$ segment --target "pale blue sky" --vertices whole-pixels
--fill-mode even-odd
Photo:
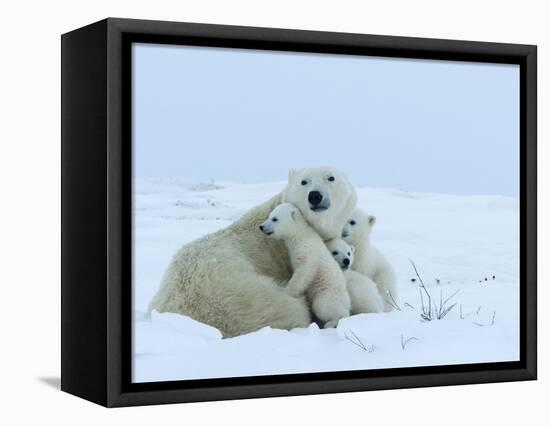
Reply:
[[[136,176],[175,176],[198,180],[231,181],[253,183],[285,180],[288,169],[329,163],[343,170],[356,185],[442,193],[519,195],[519,66],[511,65],[353,56],[146,44],[134,44],[133,49],[133,122],[134,172]]]

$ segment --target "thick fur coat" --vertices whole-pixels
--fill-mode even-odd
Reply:
[[[240,335],[268,326],[275,328],[288,329],[308,326],[311,321],[311,314],[305,298],[295,298],[287,294],[282,286],[291,278],[292,270],[287,250],[283,242],[270,239],[259,230],[259,225],[264,222],[273,209],[284,201],[294,204],[313,228],[326,240],[339,236],[356,203],[355,190],[343,173],[331,167],[313,167],[289,172],[289,180],[283,192],[254,208],[228,227],[184,245],[174,256],[165,274],[159,289],[149,306],[149,311],[173,312],[185,315],[219,329],[225,337]]]
[[[360,209],[355,209],[351,215],[343,231],[344,240],[350,245],[355,247],[354,260],[352,270],[356,271],[375,282],[380,293],[384,301],[385,311],[391,311],[393,308],[392,300],[397,300],[396,276],[393,268],[378,249],[371,242],[370,237],[372,229],[376,221],[375,217],[368,215]]]
[[[324,242],[314,229],[308,224],[300,212],[293,204],[283,203],[275,208],[264,223],[259,228],[271,238],[283,241],[288,251],[293,273],[291,278],[285,287],[286,292],[294,297],[300,297],[305,294],[312,307],[313,314],[327,327],[335,326],[339,319],[349,316],[350,312],[350,301],[345,278],[339,266],[333,259]]]
[[[351,269],[355,259],[355,248],[340,238],[327,241],[326,245],[333,258],[343,271],[351,303],[351,314],[370,313],[374,313],[383,312],[385,308],[383,299],[375,282],[364,275]]]

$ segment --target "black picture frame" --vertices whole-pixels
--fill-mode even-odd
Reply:
[[[109,18],[62,35],[62,371],[61,390],[105,406],[122,406],[388,389],[526,380],[536,379],[537,326],[537,143],[537,46],[526,45],[337,33]],[[132,224],[131,201],[131,42],[141,42],[360,55],[520,64],[520,280],[520,361],[494,363],[269,376],[144,383],[131,383],[131,234]]]

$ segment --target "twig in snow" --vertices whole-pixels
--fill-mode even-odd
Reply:
[[[448,302],[461,290],[455,291],[452,295],[443,300],[443,291],[441,288],[440,291],[439,306],[436,301],[432,303],[432,298],[430,293],[426,287],[412,259],[409,259],[412,266],[420,283],[419,286],[419,290],[422,308],[421,317],[423,321],[431,321],[434,319],[441,320],[457,305],[455,303],[447,307]],[[427,296],[427,302],[425,305],[423,293]]]
[[[450,296],[444,300],[442,300],[443,297],[442,292],[442,288],[440,291],[440,302],[439,306],[435,306],[436,310],[436,316],[438,320],[440,320],[444,318],[456,305],[456,303],[453,304],[449,306],[446,306],[449,301],[461,290],[459,289],[456,291]]]
[[[345,339],[349,341],[353,344],[357,346],[361,349],[365,351],[367,349],[359,343],[356,342],[347,336],[347,334],[344,334]]]
[[[496,314],[496,311],[494,311],[490,323],[484,324],[478,323],[480,322],[473,321],[474,324],[479,326],[482,327],[490,325],[490,326],[494,326]]]
[[[387,290],[386,293],[389,296],[390,300],[388,300],[388,303],[397,310],[400,311],[402,310],[395,300],[391,292],[392,291]]]
[[[415,264],[410,258],[409,260],[420,283],[419,288],[421,298],[422,310],[421,317],[426,321],[431,321],[432,317],[432,306],[431,297],[420,275],[419,274]],[[427,307],[425,306],[422,294],[422,289],[426,295],[428,299],[427,303]]]
[[[411,337],[405,340],[404,339],[402,334],[401,336],[401,342],[402,350],[405,350],[406,346],[410,341],[414,340],[418,341],[419,339],[415,337]]]
[[[360,348],[364,351],[366,351],[368,350],[365,346],[361,340],[353,331],[354,330],[349,330],[350,332],[353,336],[355,340],[352,339],[348,337],[348,336],[345,332],[344,335],[345,339],[349,341]]]

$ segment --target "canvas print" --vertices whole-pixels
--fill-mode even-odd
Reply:
[[[519,65],[139,43],[132,43],[133,260],[132,266],[132,381],[136,383],[166,381],[519,361],[519,158]]]

